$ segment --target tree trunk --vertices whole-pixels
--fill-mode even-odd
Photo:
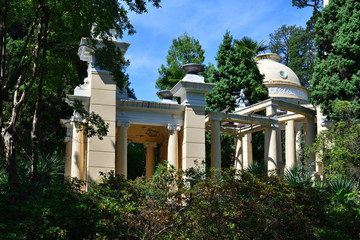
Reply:
[[[3,128],[2,131],[2,136],[6,150],[6,158],[8,177],[8,183],[13,183],[18,180],[17,172],[16,168],[15,153],[14,148],[13,135],[11,129],[7,128]]]
[[[44,67],[40,67],[40,75],[38,89],[38,94],[35,106],[33,118],[31,134],[32,150],[32,175],[34,176],[37,174],[38,170],[38,159],[39,155],[38,142],[38,121],[43,92],[43,84],[45,76],[45,71]],[[40,31],[37,35],[43,36],[42,44],[42,59],[45,60],[47,56],[47,34],[49,21],[48,23],[48,17],[45,17],[40,19],[39,27],[39,31],[43,29],[43,33],[42,35]],[[44,27],[42,26],[45,25]]]

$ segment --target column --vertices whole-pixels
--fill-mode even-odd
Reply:
[[[268,164],[268,174],[276,174],[276,171],[278,167],[278,141],[279,125],[277,124],[272,124],[270,130],[269,146],[268,153],[267,166]]]
[[[72,149],[73,129],[73,124],[71,124],[71,119],[60,119],[60,123],[65,129],[66,127],[66,136],[64,140],[66,148],[65,151],[65,162],[64,177],[67,178],[71,178],[71,165],[72,153]]]
[[[316,110],[317,126],[317,134],[320,134],[322,131],[327,130],[326,123],[325,125],[326,116],[324,116],[321,110],[320,106],[316,106]],[[319,155],[322,155],[322,151],[319,152],[321,153],[316,154],[315,158],[316,162],[316,172],[320,179],[323,180],[323,173],[324,165],[322,159]],[[325,2],[324,3],[325,5]]]
[[[294,166],[296,162],[295,161],[295,131],[294,120],[293,120],[286,122],[285,139],[285,151],[286,165],[286,169],[289,169]]]
[[[252,135],[251,133],[249,134],[245,134],[242,139],[243,158],[243,169],[245,169],[249,167],[252,163],[253,161],[252,144]]]
[[[83,180],[84,180],[84,173],[83,175],[84,169],[84,159],[82,147],[82,140],[83,131],[78,131],[75,126],[75,123],[73,126],[72,152],[71,160],[71,177],[73,178],[77,178]]]
[[[177,168],[178,170],[178,131],[180,131],[180,125],[172,124],[168,124],[169,135],[168,146],[168,164],[174,166],[176,170]]]
[[[70,178],[71,176],[71,168],[72,150],[72,140],[67,137],[65,139],[66,148],[65,153],[65,162],[64,177],[66,178]]]
[[[237,135],[234,139],[235,143],[235,159],[234,168],[237,170],[243,170],[243,152],[242,141],[242,137],[241,135]]]
[[[149,179],[154,175],[155,171],[155,163],[154,148],[155,148],[157,144],[155,143],[144,143],[144,147],[146,148],[146,178]]]
[[[301,163],[301,154],[302,150],[301,143],[303,139],[302,128],[302,123],[296,123],[295,129],[296,133],[295,139],[296,143],[295,145],[296,155],[296,163],[299,164]]]
[[[279,133],[280,133],[279,126],[278,124],[273,124],[265,129],[265,148],[264,153],[265,151],[265,156],[264,160],[267,167],[269,173],[276,173],[276,170],[278,166],[277,162],[278,160],[278,152],[279,154],[278,147],[278,142],[280,138]],[[277,112],[277,105],[273,104],[270,105],[266,107],[266,116],[272,117],[276,116]]]
[[[124,175],[125,178],[127,178],[127,130],[131,123],[127,122],[123,122],[119,121],[118,124],[118,131],[116,144],[117,152],[116,160],[115,165],[115,173],[118,174]]]
[[[307,116],[306,119],[306,129],[305,142],[308,147],[312,147],[313,143],[314,143],[315,135],[314,122],[314,118],[311,116]],[[315,158],[314,154],[311,154],[308,160],[307,164],[315,171],[315,166],[313,166],[313,165]]]
[[[161,164],[164,164],[164,161],[167,160],[167,151],[168,145],[167,141],[165,142],[164,142],[160,144],[159,155],[159,160]]]
[[[220,131],[220,120],[218,119],[213,119],[211,123],[211,168],[217,169],[216,170],[215,174],[218,175],[220,174],[221,164],[221,150]],[[212,171],[211,176],[214,177],[214,172],[213,173]]]
[[[278,155],[277,159],[278,169],[279,171],[283,171],[284,166],[283,165],[283,145],[282,133],[281,133],[284,128],[285,131],[285,126],[279,124],[279,128],[276,130],[278,131],[277,136],[277,157]]]
[[[270,134],[270,127],[265,127],[267,128],[263,131],[265,132],[264,139],[264,163],[266,170],[267,168],[267,161],[269,152],[269,148]]]

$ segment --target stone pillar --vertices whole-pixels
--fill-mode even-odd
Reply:
[[[252,135],[251,133],[249,134],[245,134],[242,139],[243,158],[243,169],[245,169],[249,167],[252,164],[253,160],[252,143]]]
[[[242,137],[241,135],[234,137],[235,143],[235,159],[234,168],[237,170],[242,170],[244,169],[243,164],[243,152],[242,141]]]
[[[66,127],[66,136],[64,140],[66,148],[65,151],[65,162],[64,177],[67,178],[71,178],[71,168],[72,150],[72,146],[73,130],[73,126],[70,119],[61,119],[60,122],[65,129]]]
[[[168,124],[169,135],[168,146],[168,164],[174,166],[176,170],[177,169],[179,168],[178,163],[178,131],[180,131],[180,126],[178,125],[172,124]]]
[[[221,172],[219,172],[221,168],[221,150],[220,131],[220,119],[212,119],[211,126],[211,168],[217,169],[216,170],[215,174],[219,174]],[[214,176],[214,172],[212,172],[211,174],[213,178]]]
[[[183,70],[188,73],[184,78],[180,81],[170,90],[173,96],[180,97],[181,105],[185,105],[183,135],[181,160],[182,166],[182,170],[186,170],[193,167],[197,167],[196,162],[199,163],[201,168],[205,168],[205,105],[206,107],[205,96],[216,86],[214,84],[205,83],[203,76],[197,75],[198,71],[202,71],[199,65],[190,64],[183,66]]]
[[[269,173],[276,173],[276,171],[278,167],[278,163],[279,157],[278,158],[279,149],[278,151],[279,145],[282,143],[278,143],[280,136],[278,136],[280,132],[278,124],[273,124],[265,129],[265,157],[264,159]],[[277,112],[277,105],[273,104],[272,104],[266,108],[266,116],[276,116]]]
[[[272,124],[270,130],[269,146],[268,151],[268,157],[267,161],[268,171],[269,174],[276,174],[276,173],[278,166],[278,141],[279,125],[275,124]]]
[[[155,148],[157,144],[155,143],[144,143],[144,147],[146,148],[146,178],[149,179],[152,177],[155,172],[155,163],[154,148]]]
[[[295,139],[296,143],[295,145],[296,155],[296,163],[299,164],[301,163],[301,159],[300,154],[302,150],[301,146],[301,142],[303,141],[302,127],[302,123],[296,123],[295,129],[296,133]]]
[[[316,106],[317,127],[317,134],[319,134],[323,131],[327,130],[326,123],[325,125],[326,117],[322,113],[320,106]],[[323,154],[322,153],[322,150],[318,155],[317,153],[315,157],[316,163],[316,170],[315,168],[317,175],[321,178],[319,179],[323,180],[323,173],[324,165],[322,159],[319,155]]]
[[[313,143],[314,143],[315,135],[314,122],[314,118],[311,116],[307,116],[306,119],[306,129],[305,142],[307,146],[312,147]],[[313,153],[308,160],[307,164],[312,167],[313,170],[315,170],[315,166],[313,166],[313,161],[314,163],[315,157]]]
[[[286,121],[285,139],[286,143],[285,144],[285,149],[286,165],[286,169],[289,169],[294,166],[296,162],[295,159],[295,150],[296,152],[295,145],[295,131],[294,120],[292,120],[287,122]]]
[[[267,168],[267,161],[269,153],[269,149],[270,133],[270,127],[266,127],[264,131],[265,135],[264,133],[264,163],[266,170]]]
[[[72,158],[71,165],[71,177],[73,178],[77,178],[83,180],[84,180],[84,162],[83,141],[83,131],[77,131],[77,130],[74,124],[73,130],[72,149],[72,153],[71,160]]]
[[[118,174],[124,175],[125,178],[127,178],[127,130],[131,123],[127,122],[123,122],[119,121],[118,124],[118,131],[116,145],[117,153],[115,165],[115,173]]]
[[[168,159],[167,155],[167,151],[168,145],[167,141],[165,142],[164,142],[160,144],[159,155],[159,160],[161,164],[164,164],[164,161]]]
[[[278,131],[277,136],[277,149],[278,153],[277,154],[278,158],[277,159],[278,169],[279,171],[283,171],[284,166],[283,165],[283,147],[282,140],[283,142],[282,135],[282,130],[283,126],[285,131],[285,128],[286,127],[280,124],[279,123],[279,128],[276,130]]]
[[[64,177],[66,178],[70,178],[71,176],[71,167],[72,149],[72,140],[70,139],[65,138],[66,149],[65,152],[65,162]]]
[[[184,131],[182,146],[182,169],[185,170],[196,166],[196,161],[201,167],[205,167],[204,162],[205,164],[205,112],[204,107],[193,106],[191,107],[185,106],[184,123]]]

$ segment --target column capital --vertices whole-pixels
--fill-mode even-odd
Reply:
[[[180,131],[181,127],[179,124],[168,124],[167,127],[168,130],[172,133],[175,131]]]
[[[75,110],[74,109],[73,114],[70,118],[70,124],[75,125],[77,123],[86,123],[86,119],[85,119]]]
[[[129,127],[130,126],[130,122],[128,121],[117,121],[117,126],[122,127]]]
[[[149,148],[150,147],[155,148],[157,145],[157,143],[153,142],[147,142],[143,144],[144,146],[144,148]]]

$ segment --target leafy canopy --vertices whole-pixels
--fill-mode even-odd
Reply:
[[[192,63],[202,64],[205,60],[204,51],[201,46],[198,40],[193,37],[191,37],[186,33],[185,33],[177,38],[173,39],[172,44],[169,48],[168,53],[166,60],[166,66],[162,64],[158,71],[160,76],[156,82],[156,88],[162,90],[166,89],[170,89],[180,80],[186,75],[180,68],[182,65]]]
[[[296,27],[296,25],[286,26],[288,25],[283,25],[278,29],[274,31],[274,33],[270,34],[270,41],[269,48],[271,52],[276,53],[280,55],[282,59],[282,63],[290,67],[297,75],[304,86],[308,87],[312,74],[313,70],[314,56],[313,42],[312,35],[307,32],[306,30],[301,27]]]
[[[220,46],[216,57],[217,63],[217,69],[214,70],[214,74],[210,79],[211,83],[217,83],[213,90],[206,98],[207,106],[209,110],[220,111],[226,109],[234,110],[235,106],[235,95],[243,88],[246,96],[249,100],[251,104],[263,100],[267,97],[267,91],[262,82],[263,77],[259,72],[256,64],[253,59],[257,54],[266,50],[267,48],[262,41],[259,43],[247,37],[245,37],[239,40],[233,40],[233,37],[229,34],[231,33],[227,31]]]
[[[358,104],[360,95],[360,27],[360,2],[356,0],[331,0],[328,6],[324,8],[318,21],[315,27],[316,36],[315,37],[315,43],[318,49],[312,81],[313,89],[311,93],[311,98],[316,105],[320,104],[325,114],[332,114],[331,102],[337,99],[349,101]]]

